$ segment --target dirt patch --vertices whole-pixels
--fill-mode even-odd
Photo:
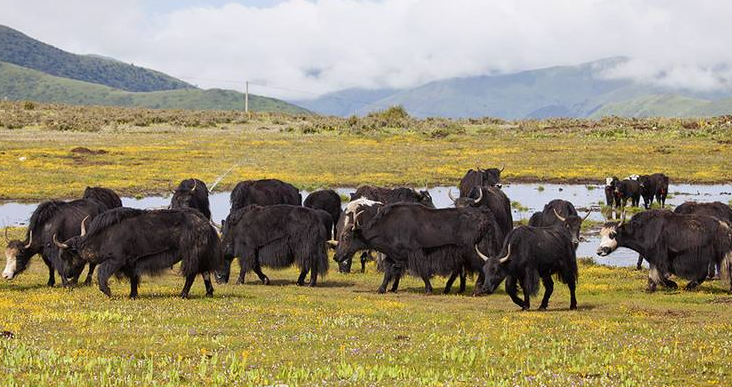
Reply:
[[[714,298],[708,301],[709,303],[720,304],[732,304],[732,297],[716,297],[718,298]]]
[[[79,155],[97,155],[106,154],[109,152],[103,149],[94,150],[84,147],[77,147],[70,150],[71,153]]]

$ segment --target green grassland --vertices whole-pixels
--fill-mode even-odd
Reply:
[[[414,119],[395,109],[361,118],[344,119],[304,115],[296,116],[271,113],[245,114],[241,112],[134,109],[71,106],[4,102],[0,106],[0,199],[35,199],[75,197],[88,185],[108,186],[125,195],[161,194],[166,192],[168,183],[195,176],[209,182],[236,164],[218,189],[231,189],[239,180],[259,178],[278,178],[306,189],[367,184],[425,186],[456,184],[468,168],[506,165],[503,178],[508,181],[601,183],[606,176],[664,171],[675,182],[717,183],[729,181],[732,163],[732,124],[724,117],[703,120],[679,119],[531,120],[527,121]],[[96,153],[74,151],[80,146]]]
[[[703,284],[698,292],[662,291],[652,294],[644,293],[647,272],[580,263],[579,310],[570,312],[567,287],[557,283],[548,311],[521,312],[501,289],[491,296],[424,295],[421,280],[406,277],[398,294],[375,295],[381,277],[370,263],[365,274],[339,274],[332,270],[318,288],[304,288],[293,285],[298,273],[293,269],[280,271],[266,270],[274,285],[259,285],[251,274],[246,285],[216,285],[214,298],[206,298],[199,277],[188,300],[176,298],[184,281],[173,272],[142,280],[139,299],[127,300],[128,283],[112,281],[113,298],[108,299],[94,286],[69,289],[45,287],[47,270],[37,257],[29,270],[10,282],[0,282],[0,329],[12,333],[13,338],[0,338],[0,384],[7,386],[28,385],[191,385],[196,386],[251,385],[323,385],[580,386],[727,386],[732,380],[730,361],[732,354],[732,299],[719,281]],[[433,281],[437,292],[443,290],[444,278]]]

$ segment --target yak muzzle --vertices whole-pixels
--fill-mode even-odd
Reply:
[[[612,252],[611,248],[607,247],[599,247],[597,250],[597,255],[602,257],[607,256]]]

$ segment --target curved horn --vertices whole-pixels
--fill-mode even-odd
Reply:
[[[10,227],[5,227],[4,231],[4,235],[6,243],[8,243],[10,241],[8,235],[8,228]]]
[[[473,201],[475,202],[473,203],[477,204],[481,202],[483,198],[483,191],[482,187],[479,187],[479,197]]]
[[[511,246],[509,242],[508,246],[508,250],[507,253],[505,257],[499,259],[500,264],[501,263],[504,263],[508,261],[510,257],[511,251]]]
[[[451,188],[449,188],[448,191],[448,196],[453,203],[455,203],[457,200],[458,199],[454,197],[451,191]]]
[[[197,181],[196,179],[192,179],[194,180],[194,185],[191,190],[191,191],[195,191],[195,190],[197,186]]]
[[[489,257],[481,253],[479,249],[477,244],[475,245],[474,246],[475,250],[478,256],[485,261],[488,261],[489,259]]]
[[[172,188],[171,183],[172,182],[168,181],[168,188],[170,192],[174,194],[175,192],[176,191]]]
[[[53,238],[52,238],[55,245],[60,248],[65,249],[67,249],[69,246],[67,244],[59,242],[57,239],[57,236],[54,232]]]
[[[357,212],[354,216],[354,230],[355,228],[355,227],[359,226],[358,221],[358,216],[362,214],[366,210],[361,210],[363,211]]]
[[[88,220],[90,216],[88,215],[82,220],[80,228],[81,227],[80,237],[84,237],[86,234],[86,229],[85,224],[86,220]]]
[[[553,209],[554,213],[558,219],[562,221],[563,222],[567,221],[566,220],[566,218],[561,216],[557,211],[556,209]]]
[[[500,169],[499,167],[499,172],[503,172],[503,171],[505,168],[505,163],[502,163],[502,165]]]
[[[591,208],[587,213],[582,219],[582,221],[586,220],[590,215],[592,211]]]
[[[33,232],[31,229],[29,232],[29,240],[27,244],[23,247],[26,249],[30,248],[33,240]]]
[[[621,213],[621,220],[619,224],[618,223],[618,227],[622,226],[625,223],[626,219],[626,213],[624,208],[623,211]]]

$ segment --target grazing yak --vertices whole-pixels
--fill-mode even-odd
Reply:
[[[672,288],[677,288],[677,284],[667,278],[671,274],[691,281],[685,286],[688,291],[700,285],[707,277],[710,264],[721,265],[722,273],[728,276],[732,258],[732,232],[728,223],[709,216],[678,214],[665,210],[650,210],[635,215],[626,224],[624,212],[619,223],[613,222],[606,223],[601,230],[601,241],[596,253],[601,256],[607,256],[619,247],[627,247],[639,253],[650,263],[651,268],[649,273],[648,290],[653,292],[659,284]],[[729,289],[732,291],[732,282]]]
[[[483,269],[485,278],[481,291],[489,294],[493,293],[500,283],[506,278],[506,290],[513,302],[525,310],[530,310],[530,296],[537,294],[540,278],[545,288],[545,292],[539,310],[547,309],[549,299],[553,291],[553,284],[552,275],[556,275],[561,282],[566,283],[570,291],[570,309],[576,309],[577,305],[575,291],[578,274],[574,241],[576,237],[572,230],[573,226],[566,222],[571,217],[563,218],[555,211],[555,217],[562,221],[547,227],[521,226],[514,229],[506,236],[501,253],[502,258],[494,257],[488,257],[477,251],[486,261]],[[520,283],[524,296],[522,301],[517,295],[517,287]]]
[[[122,207],[122,202],[120,198],[117,193],[110,189],[101,187],[86,187],[82,198],[85,199],[95,200],[104,206],[105,211],[110,209]]]
[[[34,255],[40,254],[49,271],[48,286],[55,286],[55,270],[60,274],[63,286],[67,286],[77,281],[85,265],[68,265],[63,261],[59,259],[57,247],[52,241],[53,234],[61,238],[71,238],[79,233],[81,221],[87,217],[93,218],[107,209],[101,202],[91,199],[79,199],[68,202],[54,200],[45,202],[39,205],[31,216],[24,241],[16,240],[7,240],[7,228],[6,233],[7,246],[5,251],[6,259],[6,265],[2,274],[5,279],[10,280],[25,270]],[[91,262],[85,284],[91,284],[95,264]]]
[[[649,209],[652,203],[654,198],[664,209],[665,205],[665,201],[668,193],[669,179],[667,176],[662,173],[657,173],[655,174],[639,176],[638,180],[640,184],[640,192],[646,209]]]
[[[617,184],[620,180],[616,177],[607,177],[606,180],[604,190],[606,201],[606,205],[609,207],[620,207],[620,199],[616,196],[615,191]]]
[[[302,205],[302,197],[297,188],[290,184],[276,179],[264,179],[260,180],[250,180],[239,182],[232,191],[230,197],[230,203],[231,205],[230,214],[239,209],[252,205],[266,206],[284,204],[298,206]],[[220,283],[228,283],[231,261],[226,259],[224,265],[216,275],[216,280]]]
[[[617,181],[615,189],[616,200],[620,202],[620,207],[625,207],[629,199],[631,200],[631,205],[634,207],[638,207],[640,199],[641,191],[640,181],[629,178],[618,182]]]
[[[537,212],[532,215],[529,221],[529,226],[538,227],[547,227],[560,225],[568,229],[572,237],[572,242],[576,248],[581,240],[580,235],[581,226],[582,222],[588,218],[591,212],[587,213],[584,218],[580,218],[578,213],[572,203],[561,199],[554,199],[545,205],[542,212]]]
[[[482,169],[476,166],[476,170],[471,169],[467,171],[463,178],[461,180],[459,185],[460,197],[468,197],[474,187],[501,187],[500,180],[500,176],[506,165],[502,165],[500,169],[496,168]]]
[[[269,279],[262,271],[261,267],[284,268],[296,264],[301,270],[297,284],[302,286],[309,271],[310,279],[308,286],[316,286],[318,275],[325,275],[328,269],[327,246],[329,240],[327,231],[321,220],[321,214],[327,214],[323,211],[298,206],[286,205],[260,206],[253,205],[232,212],[224,222],[222,242],[225,261],[231,262],[234,257],[239,257],[241,268],[237,284],[244,283],[246,273],[253,270],[265,285],[269,284]],[[228,278],[228,272],[222,273]]]
[[[732,226],[732,209],[729,205],[719,202],[704,203],[686,202],[674,208],[674,212],[678,214],[690,214],[710,216],[726,222]],[[716,264],[710,264],[709,269],[709,279],[714,278],[719,269]],[[642,263],[642,259],[639,255],[639,260],[638,267]]]
[[[187,208],[160,210],[142,210],[122,207],[108,211],[94,218],[90,223],[87,230],[86,221],[81,221],[81,234],[61,242],[57,235],[53,235],[53,243],[60,249],[60,258],[72,265],[88,262],[100,265],[98,272],[99,289],[106,295],[111,297],[108,281],[112,275],[123,275],[130,280],[130,298],[137,298],[139,281],[142,274],[154,274],[170,268],[177,262],[182,261],[181,272],[186,279],[180,296],[186,299],[197,274],[202,276],[206,287],[206,296],[213,296],[210,274],[221,265],[222,258],[220,242],[216,231],[207,219],[203,217],[199,211]]]
[[[430,279],[433,275],[449,276],[464,269],[479,273],[478,283],[482,283],[483,277],[480,269],[484,262],[476,252],[475,247],[479,245],[491,254],[496,253],[500,246],[501,232],[491,211],[483,208],[470,208],[432,209],[421,205],[402,203],[384,205],[364,198],[360,198],[347,204],[345,212],[346,217],[334,259],[339,263],[360,250],[373,249],[385,254],[385,276],[377,292],[384,293],[389,283],[394,281],[391,291],[397,291],[400,278],[404,270],[416,275],[424,281],[426,294],[433,294]]]
[[[417,191],[413,188],[400,187],[392,189],[366,185],[358,188],[355,193],[351,194],[351,200],[355,200],[361,198],[365,198],[373,201],[377,201],[386,204],[396,203],[400,202],[407,203],[414,203],[421,204],[430,208],[434,208],[433,200],[430,193],[426,190]]]
[[[171,208],[175,209],[184,207],[196,209],[208,219],[211,220],[211,214],[209,200],[209,191],[205,183],[198,179],[191,178],[180,182],[176,189],[171,191],[173,195],[171,199]]]
[[[328,233],[334,238],[337,236],[335,227],[340,217],[342,212],[340,195],[333,190],[328,189],[326,190],[321,190],[310,193],[306,198],[302,206],[325,211],[331,216],[331,225],[328,229]]]

